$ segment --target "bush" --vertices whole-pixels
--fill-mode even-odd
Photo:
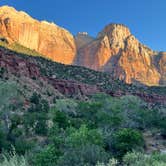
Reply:
[[[36,105],[39,104],[39,99],[40,101],[41,96],[35,92],[34,92],[31,97],[30,100],[30,102],[36,104]]]
[[[38,114],[36,114],[36,121],[35,119],[36,122],[34,130],[36,134],[41,135],[47,135],[48,129],[47,123],[46,123],[48,118],[46,114],[42,112]]]
[[[1,153],[2,149],[7,149],[9,146],[9,142],[7,140],[7,135],[4,131],[4,130],[0,124],[0,151]]]
[[[118,166],[118,161],[116,159],[112,158],[112,160],[111,158],[107,164],[98,162],[96,165],[97,166]]]
[[[56,125],[60,128],[67,129],[65,128],[69,127],[69,121],[67,116],[64,112],[58,111],[54,109],[53,112],[54,110],[53,115],[54,113],[53,117],[53,121],[54,125]]]
[[[69,149],[65,151],[64,155],[61,157],[60,158],[57,164],[59,166],[91,166],[95,166],[99,160],[99,162],[104,162],[104,163],[108,161],[109,155],[105,152],[103,148],[97,145],[89,144],[87,144],[73,149]]]
[[[24,156],[20,156],[18,155],[14,152],[13,152],[9,154],[3,154],[2,157],[3,158],[1,163],[0,161],[0,166],[29,166],[29,165],[25,157]]]
[[[91,130],[86,127],[86,125],[82,125],[79,129],[71,129],[69,136],[66,138],[66,142],[67,146],[74,147],[84,146],[85,145],[91,143],[89,144],[93,144],[101,146],[101,147],[104,146],[103,138],[102,137],[98,131],[94,129],[91,129]]]
[[[2,78],[6,70],[4,69],[6,68],[0,67],[0,78]]]
[[[28,109],[28,111],[24,114],[24,118],[23,122],[27,135],[29,131],[34,132],[39,135],[47,135],[48,129],[47,123],[48,117],[49,105],[47,101],[41,98],[41,96],[35,92],[34,92],[30,99],[31,103],[31,105]],[[33,134],[32,132],[31,134]]]
[[[165,114],[160,120],[159,125],[161,132],[162,137],[165,139],[166,137],[166,119]]]
[[[49,146],[45,148],[40,152],[35,155],[34,160],[34,165],[37,166],[55,166],[57,161],[57,152],[54,146],[50,145]]]
[[[139,149],[143,148],[144,144],[144,142],[143,137],[141,133],[133,129],[129,129],[126,128],[122,129],[118,131],[113,134],[112,143],[112,145],[111,146],[114,152],[115,156],[120,157],[120,158],[128,152],[133,150],[134,149]]]
[[[33,148],[34,144],[32,141],[27,141],[26,138],[20,138],[22,137],[18,138],[17,138],[14,143],[15,150],[18,154],[23,155],[27,152],[31,150]]]
[[[123,161],[124,165],[130,166],[134,166],[132,165],[137,166],[165,166],[166,160],[166,154],[157,154],[159,153],[149,155],[138,152],[132,152],[128,153],[124,156]]]
[[[77,102],[71,99],[58,99],[60,100],[56,100],[56,109],[60,111],[61,112],[63,112],[70,115],[76,115],[77,114],[76,110],[77,104],[78,106]]]
[[[78,109],[78,113],[81,118],[88,127],[93,128],[97,128],[99,120],[98,122],[98,118],[97,115],[101,110],[102,106],[100,102],[80,102],[77,109]]]

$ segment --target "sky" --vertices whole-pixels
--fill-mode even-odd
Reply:
[[[166,51],[166,0],[27,0],[0,0],[0,6],[5,5],[13,6],[18,10],[22,10],[26,12],[33,17],[39,20],[46,20],[54,23],[70,31],[74,35],[80,32],[88,32],[91,36],[95,37],[107,24],[112,23],[119,23],[124,24],[129,27],[132,33],[139,41],[148,46],[154,50],[162,51]]]

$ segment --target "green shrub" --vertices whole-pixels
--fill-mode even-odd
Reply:
[[[97,102],[80,102],[77,109],[78,109],[78,113],[80,117],[81,117],[84,122],[85,123],[86,123],[88,127],[93,128],[97,128],[98,123],[97,125],[98,121],[99,122],[98,120],[97,113],[101,111],[101,107],[102,107],[101,103]]]
[[[3,129],[1,123],[0,125],[0,152],[4,149],[8,149],[9,145],[9,142],[7,140],[7,133],[3,131],[5,130]]]
[[[123,129],[122,129],[114,133],[113,135],[111,148],[112,148],[115,155],[116,156],[121,158],[124,155],[128,152],[133,150],[134,149],[139,149],[143,148],[144,144],[144,142],[143,137],[141,133],[133,129],[129,129],[125,128]]]
[[[94,129],[90,129],[85,125],[83,125],[78,129],[72,127],[68,128],[67,127],[65,131],[63,128],[58,128],[57,124],[50,130],[52,130],[51,137],[51,141],[52,139],[55,148],[59,150],[58,154],[59,154],[58,164],[56,165],[82,165],[90,163],[95,163],[92,165],[94,165],[99,161],[106,161],[107,158],[108,160],[108,154],[105,152],[104,147],[104,143],[103,139],[101,135],[98,131]]]
[[[96,165],[97,166],[118,166],[118,161],[116,159],[112,158],[112,160],[111,158],[107,164],[98,162]]]
[[[166,115],[163,115],[158,124],[159,129],[160,127],[161,134],[164,139],[166,138],[166,116],[165,118]]]
[[[27,152],[31,150],[33,148],[34,144],[32,141],[25,140],[27,139],[23,137],[18,137],[20,138],[16,138],[14,144],[15,150],[18,154],[23,155]]]
[[[60,99],[56,100],[56,106],[55,104],[56,109],[60,111],[61,112],[63,112],[69,115],[76,115],[77,114],[76,110],[77,111],[76,109],[78,104],[77,103],[77,102],[71,99]]]
[[[39,99],[40,101],[41,96],[35,92],[34,92],[31,97],[30,100],[30,102],[35,104],[39,104]]]
[[[5,68],[1,67],[0,68],[0,77],[1,79],[6,71]]]
[[[23,122],[27,135],[30,130],[32,135],[33,133],[31,132],[33,132],[39,135],[47,135],[48,130],[48,126],[47,123],[48,117],[49,105],[47,101],[41,98],[41,96],[35,92],[34,92],[32,96],[30,98],[31,104],[27,111],[24,115],[24,119]]]
[[[105,152],[103,148],[97,145],[91,144],[86,144],[79,147],[72,149],[70,149],[66,150],[63,156],[59,158],[57,165],[60,166],[90,166],[94,166],[98,163],[96,162],[104,162],[104,163],[108,161],[109,157],[109,155]]]
[[[37,166],[55,166],[58,158],[57,155],[58,157],[57,153],[57,149],[55,149],[55,147],[51,145],[50,145],[46,147],[41,151],[35,155],[34,160],[34,165]]]
[[[103,139],[101,135],[97,130],[93,129],[91,129],[91,130],[86,127],[86,125],[82,125],[79,129],[71,129],[70,132],[69,136],[66,138],[66,142],[67,146],[73,147],[77,147],[85,145],[91,143],[89,144],[93,144],[101,146],[101,147],[105,145],[104,144]]]
[[[123,161],[124,165],[131,166],[165,166],[166,160],[166,154],[157,154],[159,153],[153,154],[149,154],[149,155],[138,152],[131,152],[129,153],[128,153],[124,156]]]
[[[54,109],[53,116],[53,121],[54,125],[58,125],[59,128],[61,128],[65,129],[70,126],[69,124],[69,120],[67,116],[64,112],[58,111]]]
[[[0,161],[0,166],[29,166],[29,165],[25,157],[24,156],[20,156],[18,155],[14,152],[13,152],[9,154],[3,154],[2,157],[3,158],[1,162]]]
[[[19,94],[20,90],[19,92],[18,87],[15,82],[6,82],[0,81],[0,112],[3,108],[3,112],[5,108],[8,112],[8,110],[11,103],[11,100],[17,98],[17,101],[20,97],[19,98]]]

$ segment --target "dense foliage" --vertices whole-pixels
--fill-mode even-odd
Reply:
[[[8,107],[8,118],[7,120],[3,118],[3,109],[1,109],[0,143],[0,150],[11,152],[14,146],[16,153],[12,155],[10,154],[8,158],[5,158],[3,153],[1,153],[1,163],[7,163],[14,162],[15,159],[18,163],[23,160],[26,165],[45,166],[63,166],[70,165],[75,166],[116,165],[123,163],[130,166],[135,162],[139,165],[142,161],[139,156],[142,155],[144,162],[148,164],[152,163],[153,158],[162,166],[163,161],[163,157],[159,155],[148,157],[143,154],[146,148],[145,139],[143,134],[147,129],[155,132],[152,134],[165,132],[166,123],[165,114],[163,110],[150,109],[148,105],[138,98],[133,96],[125,96],[118,98],[114,98],[104,94],[99,94],[92,96],[90,100],[86,101],[80,101],[72,99],[56,99],[53,107],[50,108],[48,102],[42,98],[42,96],[37,93],[35,91],[29,99],[29,106],[24,110],[26,111],[20,113],[19,109],[23,109],[23,105],[21,105],[12,111]],[[17,88],[11,88],[12,94],[10,97],[5,99],[5,93],[0,93],[3,95],[4,105],[6,100],[9,102],[16,95],[13,90]],[[133,149],[138,152],[132,153]],[[19,155],[26,155],[24,157]],[[14,108],[15,103],[13,105]]]

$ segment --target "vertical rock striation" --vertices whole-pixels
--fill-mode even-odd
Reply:
[[[61,63],[68,64],[72,64],[76,54],[76,48],[74,38],[67,30],[63,29],[52,23],[49,23],[45,21],[40,22],[32,18],[28,15],[22,11],[18,12],[14,8],[6,6],[4,6],[0,8],[0,35],[5,38],[11,42],[16,42],[26,47],[36,51],[44,55],[45,55],[45,57]]]

